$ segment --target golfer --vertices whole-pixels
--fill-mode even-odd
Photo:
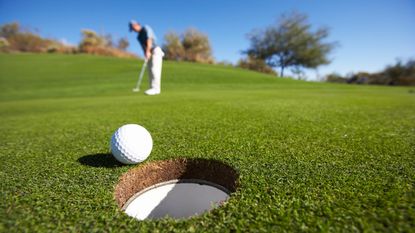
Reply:
[[[160,47],[156,43],[156,37],[151,27],[147,25],[142,26],[141,24],[134,20],[130,20],[129,25],[130,32],[132,31],[137,32],[137,39],[141,46],[143,50],[145,58],[148,62],[148,68],[150,89],[148,89],[144,94],[151,95],[156,95],[160,94],[161,90],[161,82],[162,60],[164,54]]]

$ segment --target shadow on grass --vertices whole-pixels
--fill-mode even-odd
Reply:
[[[78,162],[84,165],[94,167],[99,167],[112,168],[119,167],[123,166],[123,164],[117,161],[111,154],[107,153],[97,153],[99,154],[95,154],[87,155],[83,156],[78,159]]]

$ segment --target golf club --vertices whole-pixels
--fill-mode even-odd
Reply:
[[[142,79],[145,71],[145,69],[147,65],[147,59],[145,60],[140,73],[139,76],[139,78],[137,82],[136,86],[133,90],[133,92],[139,92],[140,89],[139,88],[141,84]]]

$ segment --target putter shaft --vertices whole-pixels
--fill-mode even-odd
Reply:
[[[146,65],[147,67],[147,60],[145,60],[139,75],[139,78],[137,82],[136,86],[133,90],[134,92],[138,92],[140,90],[139,88],[141,84],[142,79],[145,71]]]

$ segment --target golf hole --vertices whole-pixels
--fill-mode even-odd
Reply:
[[[122,175],[119,182],[115,188],[115,198],[119,207],[128,215],[139,220],[156,219],[167,217],[178,219],[183,219],[199,215],[218,207],[230,197],[230,194],[236,190],[238,177],[237,173],[234,169],[227,165],[218,161],[201,159],[175,159],[171,160],[160,161],[144,164],[133,169]]]

